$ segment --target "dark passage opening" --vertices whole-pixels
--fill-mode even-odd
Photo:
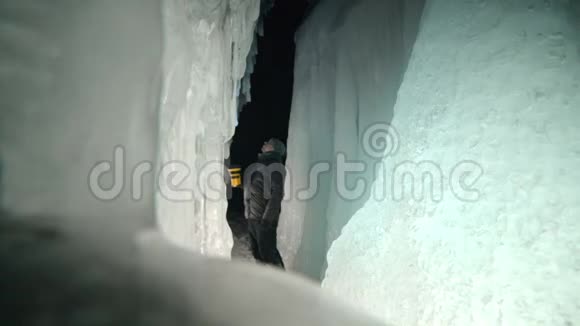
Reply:
[[[286,143],[288,132],[294,77],[295,40],[294,36],[308,8],[309,0],[275,0],[274,7],[266,13],[263,21],[264,35],[258,38],[258,53],[254,72],[251,77],[251,93],[252,101],[245,106],[238,118],[239,122],[234,135],[230,153],[230,164],[244,169],[256,161],[259,152],[264,141],[272,137],[278,138]],[[241,188],[234,188],[229,203],[227,215],[230,226],[234,235],[234,247],[232,251],[232,258],[246,258],[250,255],[245,243],[247,230],[244,216],[243,193]],[[268,7],[263,3],[262,8]]]

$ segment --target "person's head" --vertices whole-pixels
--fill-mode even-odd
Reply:
[[[271,138],[263,144],[262,148],[262,152],[264,153],[271,152],[276,152],[283,156],[286,154],[286,148],[284,144],[281,140],[275,138]]]

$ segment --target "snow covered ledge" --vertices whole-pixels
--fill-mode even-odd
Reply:
[[[160,161],[162,173],[157,191],[157,209],[158,223],[165,234],[175,243],[205,255],[229,257],[232,244],[232,237],[225,218],[227,204],[223,179],[223,163],[228,151],[225,144],[233,135],[237,120],[237,99],[240,88],[240,82],[246,70],[246,59],[251,48],[260,8],[260,0],[164,0],[165,39],[164,72],[164,86],[160,119]],[[205,181],[207,176],[211,176],[210,181]]]
[[[384,160],[385,180],[376,180],[375,190],[386,189],[386,200],[372,199],[352,218],[330,250],[324,287],[395,325],[570,325],[580,319],[580,262],[578,240],[580,233],[580,143],[578,137],[580,133],[580,65],[577,22],[580,17],[570,19],[566,1],[470,1],[430,0],[427,6],[421,31],[396,104],[393,123],[400,135],[400,151]],[[423,166],[435,177],[435,190],[440,186],[442,191],[422,200],[413,199],[408,192],[398,199],[402,185],[410,186],[408,177],[404,184],[395,172],[410,172],[417,183],[421,176],[419,169],[398,170],[403,161],[431,164]],[[469,185],[479,192],[460,191]]]

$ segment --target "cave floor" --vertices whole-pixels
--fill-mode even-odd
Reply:
[[[256,262],[252,254],[250,244],[250,240],[247,227],[247,222],[243,215],[239,213],[233,213],[228,215],[228,223],[232,231],[234,243],[231,253],[232,259],[239,260],[243,260],[252,262]]]

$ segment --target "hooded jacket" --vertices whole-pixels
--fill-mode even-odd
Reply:
[[[245,172],[244,189],[245,218],[253,220],[257,220],[275,225],[277,225],[281,209],[281,205],[284,195],[284,180],[286,175],[286,171],[282,161],[282,157],[280,153],[274,152],[267,152],[260,155],[257,163],[250,166]]]

